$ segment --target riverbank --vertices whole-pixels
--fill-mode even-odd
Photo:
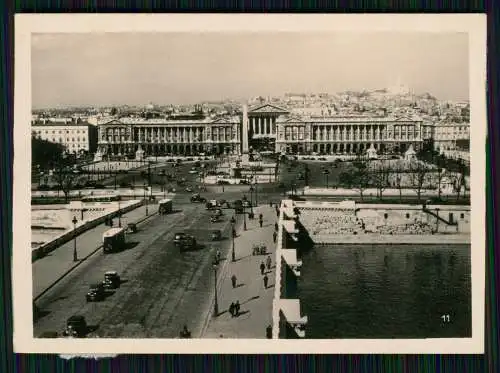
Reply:
[[[354,244],[359,244],[374,245],[378,244],[399,245],[417,245],[440,244],[444,245],[467,244],[471,244],[471,234],[445,234],[423,235],[391,235],[369,234],[365,234],[363,235],[312,235],[311,238],[316,245]]]

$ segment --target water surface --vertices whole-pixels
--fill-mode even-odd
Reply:
[[[299,296],[301,300],[302,313],[308,316],[307,338],[445,338],[471,337],[471,306],[470,245],[393,245],[389,246],[375,245],[337,245],[332,246],[317,246],[303,257],[302,277],[299,281]]]

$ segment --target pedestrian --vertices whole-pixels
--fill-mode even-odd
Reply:
[[[234,317],[235,307],[235,306],[234,302],[232,302],[229,307],[229,312],[231,315],[231,317]]]
[[[239,316],[240,312],[240,304],[238,300],[237,300],[234,307],[235,315],[237,317]]]
[[[261,262],[260,266],[261,274],[264,274],[265,266],[264,262]]]
[[[277,239],[277,233],[275,230],[273,233],[273,242],[276,243]]]
[[[264,285],[264,286],[267,290],[268,284],[268,280],[269,280],[267,275],[264,275],[263,279]]]
[[[237,277],[233,274],[231,278],[232,286],[234,288],[236,288],[237,281]]]
[[[270,255],[269,255],[266,260],[266,265],[268,270],[272,269],[271,268],[272,260]]]
[[[218,265],[221,259],[221,254],[219,250],[217,250],[216,253],[215,257],[215,261]]]
[[[261,214],[259,214],[259,222],[261,229],[263,225],[263,215]]]
[[[275,231],[278,231],[279,230],[279,226],[277,222],[275,224]]]
[[[272,339],[272,326],[270,325],[269,324],[266,328],[266,338],[268,339]]]

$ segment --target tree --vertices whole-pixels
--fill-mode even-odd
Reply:
[[[441,196],[442,192],[441,190],[442,182],[444,178],[446,175],[446,170],[440,167],[439,166],[435,172],[436,176],[436,177],[435,181],[437,182],[438,194],[438,200],[441,200]]]
[[[40,169],[47,169],[49,168],[61,158],[64,150],[63,144],[55,143],[40,139],[33,136],[32,139],[32,163],[40,166]]]
[[[428,180],[429,174],[429,169],[425,163],[418,161],[412,165],[410,169],[411,177],[411,182],[412,186],[416,192],[419,204],[421,200],[421,193],[425,185]]]
[[[115,116],[118,112],[117,108],[116,107],[112,107],[110,111],[110,115],[113,116]]]
[[[378,198],[382,199],[382,194],[389,184],[389,177],[391,173],[390,166],[384,163],[377,163],[374,169],[371,170],[371,175],[372,175],[371,179],[374,185],[377,189],[377,194]]]
[[[352,173],[353,185],[355,189],[359,191],[361,199],[363,201],[363,191],[369,187],[371,182],[371,176],[367,166],[367,161],[360,159],[358,159],[353,162],[354,169]]]
[[[65,202],[68,203],[70,191],[71,191],[76,181],[78,175],[71,169],[71,165],[68,157],[64,155],[55,163],[54,172],[54,176],[59,189],[64,193],[65,198]]]
[[[398,165],[396,169],[394,171],[394,186],[398,189],[399,193],[399,197],[400,203],[402,200],[403,178],[402,170],[400,166]]]

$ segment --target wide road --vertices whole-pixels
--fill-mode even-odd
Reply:
[[[230,218],[233,212],[227,209],[222,223],[209,223],[210,212],[200,204],[183,203],[175,201],[173,210],[181,210],[168,215],[155,216],[139,227],[139,231],[127,237],[133,246],[122,252],[105,255],[100,251],[80,266],[70,275],[36,302],[42,310],[42,317],[38,319],[34,326],[34,333],[36,337],[47,331],[62,331],[69,316],[79,313],[85,317],[92,330],[88,337],[131,337],[170,338],[177,337],[184,324],[190,328],[194,337],[198,336],[209,312],[209,307],[214,286],[214,276],[212,261],[217,247],[221,248],[222,258],[228,258],[227,253],[230,247]],[[124,281],[120,288],[101,302],[87,303],[85,297],[90,283],[102,281],[104,272],[108,270],[117,270]],[[195,235],[202,247],[195,251],[181,253],[172,245],[175,232],[186,231]],[[217,242],[211,242],[209,236],[210,229],[223,229],[224,240]]]

